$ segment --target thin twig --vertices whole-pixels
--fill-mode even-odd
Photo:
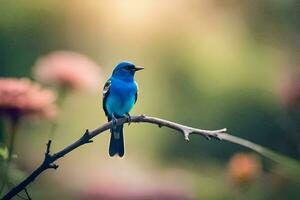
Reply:
[[[28,199],[29,200],[31,200],[31,198],[28,192],[26,187],[25,186],[24,190]]]

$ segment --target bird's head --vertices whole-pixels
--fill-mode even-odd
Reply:
[[[115,67],[113,71],[112,76],[120,79],[129,80],[133,79],[136,71],[138,71],[144,69],[143,67],[139,67],[134,65],[133,63],[127,62],[121,62]]]

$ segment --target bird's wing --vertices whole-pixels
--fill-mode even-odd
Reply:
[[[135,103],[136,103],[138,96],[138,85],[136,84],[137,87],[135,95]]]
[[[109,80],[111,79],[107,80],[104,86],[103,91],[102,106],[106,116],[108,116],[108,112],[105,105],[106,105],[106,101],[108,96],[110,92],[111,80]]]

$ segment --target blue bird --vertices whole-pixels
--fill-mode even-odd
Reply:
[[[135,72],[144,69],[143,67],[138,67],[133,64],[129,62],[120,62],[114,69],[111,76],[107,81],[104,86],[103,91],[103,109],[109,121],[113,120],[112,121],[113,124],[110,130],[111,134],[109,149],[109,155],[112,156],[118,154],[121,158],[124,154],[124,146],[123,129],[123,125],[116,126],[116,119],[118,118],[127,117],[130,123],[130,117],[129,112],[133,107],[137,100],[138,94],[138,86],[134,79]]]

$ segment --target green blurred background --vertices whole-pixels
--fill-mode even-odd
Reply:
[[[205,129],[215,129],[227,127],[230,133],[252,141],[299,160],[300,156],[299,108],[282,101],[280,90],[282,75],[291,67],[299,62],[300,38],[300,6],[298,0],[266,0],[240,1],[236,0],[144,1],[135,0],[129,1],[20,1],[0,1],[0,77],[32,77],[31,68],[39,57],[57,50],[68,50],[78,52],[88,56],[100,65],[103,83],[109,77],[114,65],[123,60],[128,60],[147,68],[136,77],[140,89],[138,101],[131,114],[146,114]],[[56,171],[48,171],[40,177],[28,188],[33,199],[82,199],[93,188],[97,190],[121,187],[130,190],[137,188],[169,188],[186,193],[193,199],[300,199],[299,177],[287,177],[276,164],[260,157],[264,170],[258,178],[245,186],[233,186],[229,180],[227,171],[229,158],[235,153],[248,150],[229,143],[216,141],[207,141],[200,137],[192,136],[189,144],[183,141],[183,136],[171,130],[143,124],[135,124],[125,128],[126,154],[124,159],[110,158],[108,154],[109,134],[104,134],[96,138],[93,144],[85,146],[73,152],[58,162],[60,166]],[[81,136],[86,128],[94,129],[106,121],[102,108],[101,85],[97,94],[74,92],[68,95],[60,114],[58,128],[53,144],[53,151],[59,150]],[[24,121],[17,139],[17,166],[26,174],[33,170],[43,158],[45,144],[48,139],[50,125],[48,121],[36,122]]]

